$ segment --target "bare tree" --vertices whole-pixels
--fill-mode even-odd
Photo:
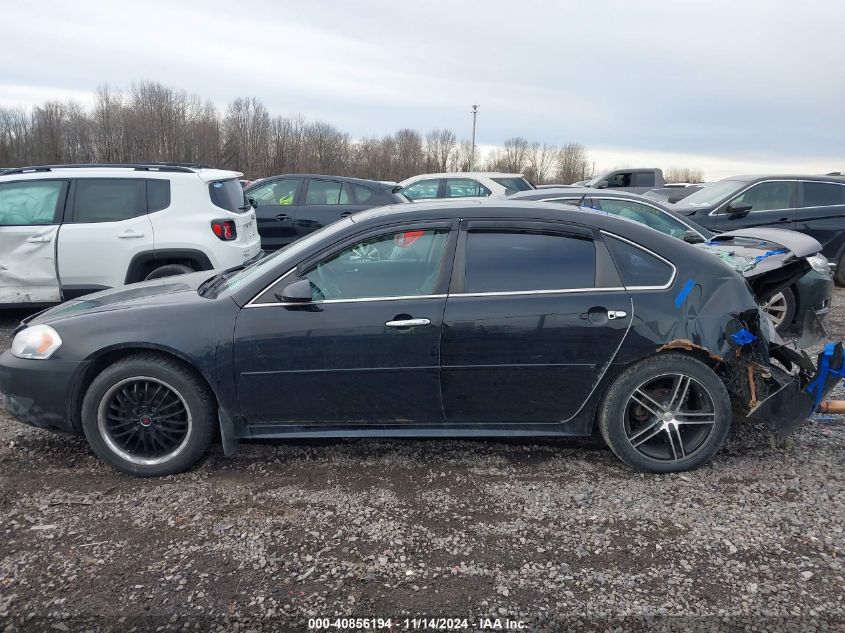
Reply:
[[[449,171],[468,171],[472,165],[477,165],[480,161],[478,160],[479,150],[477,146],[475,148],[475,156],[473,156],[473,149],[472,142],[467,139],[463,139],[459,144],[453,153],[450,160]]]
[[[554,178],[562,184],[570,184],[577,181],[585,179],[588,171],[588,161],[586,151],[584,147],[577,143],[568,143],[561,147],[557,154],[557,170]]]
[[[518,173],[524,172],[527,165],[530,145],[528,141],[521,137],[512,137],[504,141],[500,170],[505,172]]]
[[[445,129],[435,129],[426,134],[426,171],[438,173],[447,171],[449,165],[449,161],[455,149],[457,142],[455,132]]]
[[[251,96],[234,99],[222,114],[210,101],[154,81],[135,82],[125,91],[104,85],[97,89],[90,109],[74,102],[49,101],[28,109],[0,107],[0,166],[43,163],[176,161],[217,165],[244,172],[250,178],[281,173],[314,172],[398,181],[421,172],[467,171],[471,166],[483,164],[489,170],[523,173],[538,183],[546,182],[553,174],[566,182],[583,177],[586,172],[586,152],[579,144],[569,144],[561,148],[515,136],[482,157],[478,146],[473,157],[470,140],[459,141],[450,129],[433,129],[424,136],[408,127],[389,135],[352,140],[349,134],[324,121],[308,121],[302,116],[272,116],[261,101]],[[685,170],[680,178],[700,181],[701,170]]]
[[[536,184],[543,184],[547,182],[555,165],[557,158],[558,149],[555,146],[542,143],[535,142],[530,145],[527,156],[527,166],[525,170],[525,176],[530,180]]]
[[[664,172],[664,179],[666,183],[698,183],[703,182],[703,171],[697,168],[679,167],[671,167]]]

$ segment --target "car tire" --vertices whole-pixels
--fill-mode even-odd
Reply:
[[[601,434],[613,452],[624,462],[636,470],[655,473],[680,472],[694,469],[709,461],[722,445],[729,432],[731,421],[731,406],[728,393],[720,378],[705,364],[690,356],[677,353],[665,353],[645,359],[625,369],[611,384],[600,407],[598,421]]]
[[[795,317],[796,309],[796,300],[793,291],[787,287],[773,296],[762,306],[763,310],[770,318],[779,334],[784,334],[791,326]]]
[[[195,271],[187,265],[177,264],[167,264],[154,269],[145,277],[145,281],[153,280],[161,278],[186,274],[193,272]]]
[[[208,387],[198,374],[180,361],[159,354],[147,353],[126,357],[109,366],[94,379],[84,395],[82,406],[82,427],[89,444],[98,456],[121,472],[140,477],[153,477],[180,473],[194,466],[204,455],[210,446],[217,421],[215,400]]]

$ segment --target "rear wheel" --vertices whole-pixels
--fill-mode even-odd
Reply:
[[[793,291],[789,288],[785,288],[770,298],[762,307],[763,311],[768,315],[778,333],[782,333],[789,328],[793,321],[795,316],[796,306],[796,300]]]
[[[727,390],[717,375],[703,363],[687,355],[671,353],[646,359],[629,367],[613,382],[606,395],[599,413],[599,427],[606,442],[618,457],[635,469],[650,472],[676,472],[694,469],[709,461],[722,445],[730,429],[731,409]]]
[[[180,264],[167,264],[154,269],[146,276],[145,280],[152,280],[194,272],[193,269],[188,266]]]
[[[183,472],[198,462],[210,445],[216,419],[214,400],[207,387],[195,372],[176,360],[153,354],[141,354],[123,359],[110,366],[94,379],[83,400],[82,413],[83,431],[95,453],[120,471],[137,476],[159,476]]]

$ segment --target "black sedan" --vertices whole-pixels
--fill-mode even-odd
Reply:
[[[269,252],[284,247],[303,236],[351,214],[375,207],[409,202],[398,190],[402,189],[397,184],[346,177],[303,174],[288,174],[264,178],[245,188],[245,194],[254,203],[262,249]]]
[[[793,229],[813,237],[823,246],[822,252],[836,267],[836,279],[841,284],[845,284],[845,178],[838,174],[824,175],[771,175],[737,176],[711,183],[681,200],[673,207],[678,213],[688,216],[697,223],[718,232],[744,228],[772,226],[783,229]]]
[[[764,421],[783,436],[792,431],[833,387],[842,364],[842,344],[830,345],[818,371],[808,357],[783,345],[741,276],[709,254],[659,232],[616,217],[553,204],[493,201],[402,205],[374,210],[341,220],[248,267],[211,276],[207,272],[143,283],[91,295],[53,308],[23,323],[16,331],[11,349],[0,356],[0,384],[5,408],[22,421],[41,427],[85,434],[94,452],[119,470],[143,477],[187,470],[203,456],[219,427],[225,452],[231,453],[242,439],[304,437],[585,436],[598,429],[617,456],[636,469],[659,472],[690,470],[708,461],[721,446],[731,425],[731,395],[743,415]],[[804,258],[779,265],[771,283],[786,283],[809,267]]]
[[[712,242],[716,234],[671,209],[672,205],[665,205],[656,200],[625,191],[599,190],[584,188],[567,187],[517,193],[512,196],[513,200],[545,201],[576,205],[616,215],[645,225],[679,239],[700,244]],[[811,311],[821,318],[825,317],[830,310],[834,284],[828,260],[818,252],[822,247],[817,243],[807,259],[812,268],[802,277],[771,295],[761,297],[763,308],[775,325],[777,330],[782,333],[794,325],[803,325],[807,311]],[[744,260],[734,257],[729,259],[747,277],[753,277],[756,271]],[[779,235],[789,238],[790,234],[777,229],[774,234],[770,228],[755,228],[753,234],[760,237],[771,236],[773,240]],[[753,259],[760,257],[772,250],[782,248],[783,244],[771,244],[762,240]],[[709,244],[702,247],[721,257],[725,255],[725,247]]]

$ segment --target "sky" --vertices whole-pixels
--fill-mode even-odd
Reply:
[[[845,10],[839,0],[641,0],[544,1],[378,0],[295,2],[260,0],[98,1],[0,0],[0,105],[31,105],[49,99],[75,99],[88,104],[97,86],[127,87],[136,80],[156,80],[212,100],[222,108],[237,96],[258,96],[273,114],[296,114],[327,121],[357,137],[388,134],[406,126],[422,131],[446,126],[463,138],[471,136],[471,104],[480,104],[476,142],[483,147],[496,146],[512,135],[555,144],[581,142],[598,169],[626,166],[699,167],[710,180],[741,173],[845,171]]]

